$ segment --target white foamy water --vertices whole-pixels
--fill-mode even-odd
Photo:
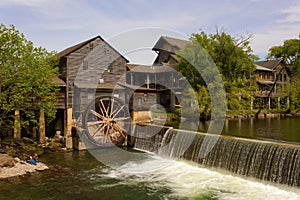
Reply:
[[[300,189],[281,185],[275,185],[257,180],[249,180],[231,175],[227,173],[214,171],[181,161],[174,161],[165,159],[152,155],[150,155],[146,160],[138,162],[130,162],[117,168],[106,171],[106,176],[120,180],[118,184],[123,185],[131,185],[148,184],[153,188],[168,187],[172,192],[165,197],[165,199],[179,199],[183,198],[194,199],[206,199],[206,196],[211,199],[230,200],[300,200]]]

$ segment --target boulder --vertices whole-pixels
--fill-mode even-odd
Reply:
[[[13,167],[17,162],[17,160],[16,160],[10,156],[6,154],[0,154],[0,167]]]

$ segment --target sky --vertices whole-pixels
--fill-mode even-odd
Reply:
[[[0,22],[7,26],[12,24],[37,46],[41,46],[50,51],[54,50],[58,52],[73,45],[99,35],[111,44],[132,63],[138,63],[147,64],[153,60],[154,52],[148,53],[161,35],[187,39],[191,34],[203,31],[209,34],[215,32],[216,28],[221,29],[233,36],[238,37],[253,34],[250,44],[255,54],[264,60],[268,52],[269,48],[276,45],[281,45],[285,39],[297,38],[300,33],[300,0],[211,0],[163,0],[93,0],[0,0]],[[149,54],[142,55],[143,50]]]

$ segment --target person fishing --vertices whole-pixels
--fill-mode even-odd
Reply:
[[[38,156],[36,152],[32,157],[31,155],[27,161],[27,162],[31,164],[36,165],[36,164],[38,161]]]

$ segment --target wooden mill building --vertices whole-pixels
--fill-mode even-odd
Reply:
[[[52,132],[59,131],[66,137],[66,145],[69,149],[74,147],[74,142],[71,137],[74,136],[74,127],[81,119],[87,105],[98,96],[105,95],[113,96],[122,99],[129,108],[133,121],[139,121],[140,116],[147,116],[145,121],[150,121],[149,110],[156,105],[161,105],[166,111],[174,111],[175,107],[179,105],[180,99],[180,95],[182,95],[181,80],[175,69],[179,62],[179,58],[175,53],[189,43],[189,41],[168,37],[160,37],[152,50],[156,52],[157,56],[152,66],[128,64],[129,61],[103,39],[99,36],[90,39],[69,47],[58,53],[59,59],[59,69],[60,75],[56,81],[60,86],[61,89],[58,95],[57,113],[56,120],[51,124]],[[256,101],[262,101],[270,108],[274,107],[274,100],[277,100],[277,105],[280,106],[283,100],[279,93],[283,91],[290,77],[290,71],[281,60],[270,60],[266,61],[256,62],[256,72],[259,89],[256,94]],[[270,87],[276,79],[276,84],[272,94],[267,98],[270,91]]]
[[[180,91],[180,89],[177,72],[173,69],[167,66],[159,65],[154,65],[150,66],[146,65],[134,65],[128,64],[128,71],[126,77],[126,83],[121,85],[126,88],[127,102],[129,106],[129,110],[131,111],[133,120],[136,121],[150,122],[151,120],[149,115],[151,110],[156,108],[155,106],[159,105],[163,107],[166,111],[173,112],[178,101],[176,97]]]
[[[58,53],[59,59],[59,70],[60,74],[59,78],[65,83],[65,88],[63,89],[64,95],[59,95],[59,101],[56,124],[56,131],[61,131],[66,137],[66,144],[67,148],[73,148],[72,135],[72,129],[75,125],[76,122],[80,121],[81,116],[84,111],[86,105],[98,95],[112,95],[113,91],[115,96],[124,96],[124,88],[117,85],[118,80],[126,73],[126,65],[128,60],[125,58],[103,39],[99,36],[95,37],[70,47]]]
[[[145,115],[149,123],[149,111],[153,105],[159,104],[169,111],[174,111],[175,107],[178,102],[177,97],[180,93],[179,81],[174,69],[159,60],[152,66],[128,64],[128,60],[125,58],[102,38],[98,36],[90,39],[69,47],[58,53],[59,59],[59,70],[60,74],[59,79],[62,86],[58,98],[58,110],[56,119],[52,124],[55,130],[61,132],[66,138],[66,144],[67,148],[74,148],[74,131],[75,123],[80,122],[83,113],[87,104],[98,96],[103,95],[109,95],[121,98],[128,106],[134,121],[145,121]],[[153,50],[159,53],[158,58],[166,55],[158,52],[158,49],[163,49],[168,48],[163,41],[158,41]],[[173,40],[179,42],[180,46],[173,49],[171,53],[182,47],[180,40],[175,39]]]

